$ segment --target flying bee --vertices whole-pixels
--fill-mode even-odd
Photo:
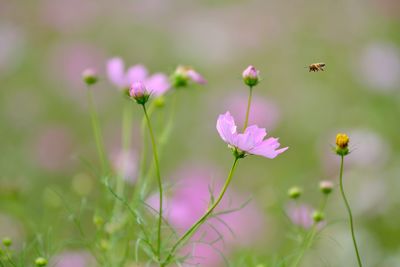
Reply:
[[[324,71],[324,67],[327,65],[324,63],[314,63],[308,66],[309,70],[309,72],[313,71],[314,72],[318,72],[319,70]]]

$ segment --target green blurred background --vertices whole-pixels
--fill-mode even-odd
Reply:
[[[318,182],[324,178],[337,183],[339,163],[331,150],[337,132],[349,133],[353,151],[346,162],[345,184],[354,211],[358,239],[366,266],[387,267],[400,266],[400,199],[397,194],[400,187],[400,2],[395,0],[283,1],[210,1],[146,0],[141,1],[45,0],[30,1],[0,0],[0,176],[0,236],[12,236],[17,247],[33,238],[38,233],[51,233],[54,250],[79,249],[79,245],[67,243],[77,234],[61,199],[53,193],[58,191],[75,211],[84,196],[95,210],[102,186],[90,173],[81,159],[98,164],[86,101],[86,89],[81,80],[81,71],[88,67],[96,68],[102,78],[95,89],[95,98],[105,141],[110,158],[120,143],[121,114],[124,100],[113,85],[106,80],[105,68],[108,58],[120,55],[128,65],[143,63],[153,72],[160,71],[171,74],[178,64],[191,65],[208,80],[208,84],[179,92],[176,118],[172,135],[161,160],[163,172],[167,178],[186,165],[210,166],[225,175],[232,157],[215,130],[216,117],[232,107],[235,98],[246,102],[247,90],[241,81],[241,72],[251,63],[261,71],[262,81],[253,92],[264,107],[265,127],[272,136],[279,136],[282,144],[291,148],[275,160],[251,157],[242,162],[231,187],[246,198],[251,196],[268,223],[263,228],[262,238],[251,247],[241,247],[227,257],[238,266],[250,266],[260,263],[269,264],[275,255],[282,257],[291,253],[290,225],[282,212],[290,201],[286,199],[287,188],[294,185],[301,186],[305,192],[303,201],[315,206],[319,202]],[[331,222],[306,257],[302,266],[356,266],[347,225],[344,206],[336,189],[328,204],[327,219]],[[133,149],[139,153],[141,111],[135,108]],[[326,62],[325,72],[311,73],[304,67],[315,62]],[[93,213],[89,212],[82,219],[89,227]]]

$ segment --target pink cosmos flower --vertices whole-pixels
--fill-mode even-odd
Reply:
[[[204,224],[199,229],[194,235],[190,242],[180,251],[180,255],[184,255],[189,254],[190,256],[182,266],[195,266],[214,267],[223,265],[223,259],[219,253],[228,254],[238,247],[245,247],[259,242],[265,239],[267,235],[266,230],[268,227],[267,221],[258,205],[253,201],[241,208],[242,204],[247,202],[247,197],[229,188],[225,197],[215,211],[216,213],[234,209],[238,210],[219,215],[218,218],[211,218]],[[185,167],[172,175],[177,182],[174,187],[172,194],[165,200],[164,209],[164,216],[179,234],[183,234],[186,230],[202,216],[209,206],[210,196],[210,190],[215,197],[222,187],[223,181],[219,179],[221,173],[210,166],[202,166],[189,164],[185,164]],[[156,210],[158,210],[158,195],[154,194],[146,202]]]
[[[109,80],[118,87],[122,89],[129,88],[133,83],[138,82],[143,82],[148,89],[155,95],[158,96],[164,94],[170,87],[169,78],[164,74],[158,73],[148,76],[148,72],[146,68],[142,65],[136,65],[129,68],[125,72],[124,61],[120,58],[113,58],[108,61],[107,66],[107,72]]]
[[[237,133],[237,127],[234,120],[229,111],[224,114],[220,115],[219,116],[216,127],[221,137],[228,145],[237,149],[241,152],[248,154],[255,155],[259,155],[271,159],[282,153],[288,149],[288,147],[278,149],[280,145],[277,138],[272,137],[264,140],[264,139],[267,134],[266,130],[264,128],[260,128],[256,125],[251,125],[245,129],[244,133]]]
[[[287,208],[287,214],[292,223],[301,227],[305,229],[307,229],[311,228],[313,224],[312,213],[313,209],[309,206],[305,204],[298,205],[296,204],[291,203]]]
[[[81,251],[67,251],[58,255],[51,260],[51,262],[50,266],[61,267],[78,267],[93,266],[94,260],[87,252]]]

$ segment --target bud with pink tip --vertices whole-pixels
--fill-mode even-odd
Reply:
[[[171,81],[174,87],[176,88],[180,88],[187,87],[191,82],[196,83],[202,85],[206,84],[207,82],[202,75],[192,68],[193,67],[179,65],[171,77]]]
[[[86,69],[82,72],[82,77],[83,81],[88,85],[91,85],[95,84],[98,80],[97,74],[95,70],[90,68]]]
[[[147,90],[143,82],[136,82],[131,85],[129,92],[130,97],[134,99],[138,104],[144,105],[148,100],[150,96],[150,94]]]
[[[330,194],[332,191],[334,186],[332,182],[330,181],[321,181],[320,184],[320,189],[322,193],[326,194]]]
[[[244,70],[242,74],[243,80],[246,85],[251,87],[256,86],[259,82],[260,78],[259,76],[259,72],[254,66],[250,65]]]

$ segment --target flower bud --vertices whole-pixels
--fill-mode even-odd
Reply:
[[[101,216],[97,215],[96,214],[93,218],[93,223],[98,229],[102,227],[104,224],[104,220]]]
[[[200,74],[192,68],[187,66],[178,66],[174,73],[173,73],[171,77],[171,81],[172,85],[176,88],[184,87],[188,86],[189,82],[193,82],[199,84],[204,84],[207,82],[206,81],[201,74]]]
[[[144,105],[148,100],[150,96],[150,95],[145,86],[143,82],[136,82],[131,85],[129,92],[130,97],[134,99],[138,104]]]
[[[8,237],[6,237],[2,239],[2,244],[6,247],[10,247],[12,244],[12,239]]]
[[[327,195],[331,193],[333,189],[334,185],[333,184],[331,181],[321,181],[319,185],[320,189],[322,193]]]
[[[259,82],[259,72],[254,66],[250,65],[244,70],[242,74],[243,80],[246,85],[251,87],[256,86]]]
[[[325,218],[324,213],[316,210],[316,211],[313,212],[312,217],[315,223],[316,221],[317,223],[322,221]]]
[[[109,250],[110,246],[109,242],[107,240],[103,239],[99,242],[101,243],[99,244],[101,249],[104,251],[105,251]]]
[[[95,84],[98,80],[97,74],[95,70],[88,68],[89,69],[85,69],[82,73],[82,76],[83,80],[87,85],[91,85]]]
[[[296,199],[300,197],[302,193],[302,192],[301,188],[297,187],[293,187],[288,190],[288,196],[293,199]]]
[[[48,262],[45,258],[41,257],[37,258],[35,261],[35,265],[38,267],[43,267],[47,265],[48,263]]]
[[[160,97],[157,97],[154,101],[155,106],[159,108],[160,108],[164,107],[165,103],[165,98],[162,96],[158,96]]]
[[[336,153],[339,155],[344,156],[348,154],[349,154],[348,143],[349,145],[349,138],[346,134],[340,133],[339,132],[336,136]]]

